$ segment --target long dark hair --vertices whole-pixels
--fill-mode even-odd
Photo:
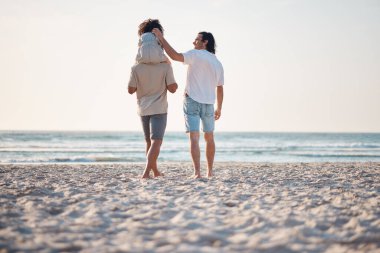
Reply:
[[[215,54],[216,43],[215,42],[214,35],[213,37],[212,33],[206,32],[199,32],[199,34],[202,34],[202,41],[206,41],[207,39],[208,43],[206,45],[207,52],[208,51],[212,53]]]
[[[140,37],[143,33],[150,32],[155,28],[157,28],[163,33],[164,30],[160,23],[158,19],[150,19],[150,18],[144,21],[139,25],[138,34]]]

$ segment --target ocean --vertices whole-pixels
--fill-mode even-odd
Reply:
[[[215,138],[217,150],[215,159],[216,163],[229,161],[240,162],[355,162],[380,161],[380,133],[270,133],[248,132],[215,132]],[[142,132],[41,132],[19,131],[0,131],[0,163],[112,163],[145,162],[145,144]],[[190,161],[189,147],[187,135],[183,132],[166,132],[160,155],[159,161]],[[204,151],[206,142],[201,138],[202,161],[205,161]]]

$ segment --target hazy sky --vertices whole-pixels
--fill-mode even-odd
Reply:
[[[198,0],[186,1],[164,0],[156,1],[76,0],[0,0],[0,130],[141,130],[140,120],[136,111],[136,96],[127,94],[127,83],[137,50],[137,27],[146,18],[158,18],[164,27],[166,40],[180,53],[193,48],[192,43],[198,32],[205,30],[214,33],[217,45],[217,56],[225,67],[225,99],[221,118],[216,125],[216,131],[316,131],[353,132],[380,131],[380,0],[294,0],[248,1],[238,0]],[[187,67],[181,63],[173,62],[174,73],[180,88],[175,95],[169,94],[169,112],[167,130],[184,130],[182,103]]]

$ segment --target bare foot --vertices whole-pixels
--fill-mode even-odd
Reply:
[[[202,178],[200,174],[194,174],[191,178],[193,179],[197,179]]]
[[[213,173],[212,172],[208,172],[207,177],[209,178],[213,177]]]
[[[150,179],[151,178],[149,174],[150,173],[144,173],[141,177],[141,179]]]
[[[155,172],[154,177],[156,177],[164,176],[164,173],[160,172],[156,173]]]

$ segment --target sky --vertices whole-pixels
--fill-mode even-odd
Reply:
[[[136,96],[127,94],[127,85],[137,50],[138,37],[137,32],[138,25],[147,18],[158,18],[165,29],[165,38],[179,52],[185,52],[193,48],[192,43],[200,30],[212,32],[217,42],[216,55],[223,65],[225,73],[224,100],[221,119],[216,122],[216,131],[313,132],[380,132],[380,1],[376,0],[208,0],[177,1],[173,0],[148,1],[142,0],[0,0],[0,130],[113,131],[142,131],[140,119],[137,113]],[[179,88],[176,94],[168,94],[169,105],[167,131],[184,131],[182,103],[186,77],[187,66],[178,62],[171,62]]]

